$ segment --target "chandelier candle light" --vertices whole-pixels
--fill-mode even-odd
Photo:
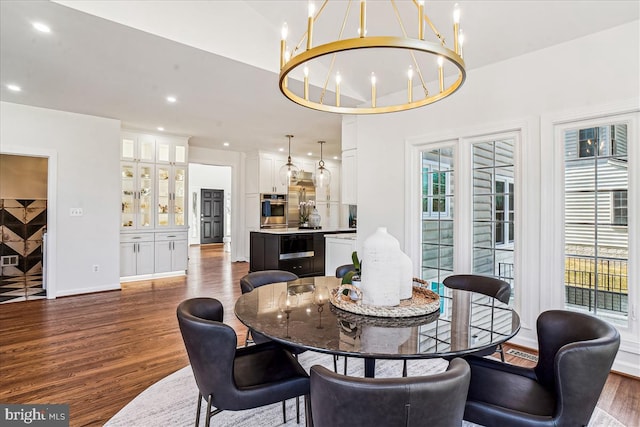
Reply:
[[[324,0],[317,11],[313,2],[309,1],[306,31],[298,44],[290,48],[287,43],[288,31],[287,23],[283,24],[280,48],[280,65],[279,88],[286,97],[299,105],[322,111],[344,114],[371,114],[403,111],[427,105],[445,98],[457,91],[466,80],[466,69],[462,49],[464,37],[460,28],[460,9],[456,3],[453,13],[453,42],[451,47],[447,45],[445,38],[437,29],[425,11],[424,0],[402,1],[389,0],[389,13],[382,9],[388,2],[371,2],[368,6],[366,0],[359,0],[359,19],[350,19],[351,4],[356,0],[333,2]],[[332,18],[319,22],[320,17],[330,3],[345,9],[344,16],[337,38],[332,41],[313,46],[314,30],[320,30],[319,37],[325,36],[326,32],[322,25],[331,24]],[[401,35],[368,35],[367,19],[384,19],[395,16]],[[370,100],[361,99],[354,80],[366,79],[368,74],[370,81]],[[327,87],[331,76],[335,76],[335,103],[326,102]],[[303,86],[288,87],[288,76],[303,71]],[[311,97],[309,90],[310,79],[317,82],[324,81],[319,97]],[[384,96],[404,90],[406,84],[407,95],[401,103],[397,97],[388,97],[396,101],[385,101]],[[385,69],[386,65],[399,63],[406,53],[406,63],[400,66],[404,71],[393,72]],[[405,27],[402,17],[417,16],[417,26],[412,32],[410,26]],[[378,69],[361,74],[362,64],[374,64]],[[414,94],[414,77],[424,93],[424,97]],[[434,40],[428,40],[424,32],[427,24],[435,36]],[[362,61],[362,51],[375,55],[371,61]],[[382,28],[388,31],[383,22],[375,22],[372,28]],[[432,81],[435,86],[430,93],[426,81]],[[399,10],[399,4],[406,8],[415,7],[414,11]],[[344,33],[357,35],[357,37],[343,37]],[[456,78],[444,79],[456,73]],[[335,8],[326,14],[335,13]],[[306,38],[306,51],[303,43]],[[352,88],[351,92],[343,91]]]

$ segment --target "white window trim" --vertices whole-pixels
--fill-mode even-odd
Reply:
[[[629,100],[561,112],[541,115],[541,165],[548,165],[545,174],[548,184],[545,190],[545,201],[548,205],[547,214],[542,219],[540,241],[540,262],[547,267],[540,271],[541,310],[564,309],[564,294],[562,286],[556,285],[564,281],[564,150],[562,139],[564,130],[569,128],[586,127],[609,120],[628,123],[628,157],[630,164],[640,165],[640,148],[638,142],[640,138],[640,99],[635,98]],[[621,343],[620,350],[613,369],[640,377],[640,320],[637,312],[640,307],[640,287],[629,288],[629,319],[627,327],[617,327],[621,335]],[[640,260],[640,240],[632,236],[638,236],[640,224],[640,188],[633,186],[640,181],[640,172],[638,167],[630,167],[628,171],[629,186],[627,195],[628,219],[629,244],[628,275],[629,283],[638,283]]]

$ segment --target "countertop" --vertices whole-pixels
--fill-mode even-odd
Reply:
[[[355,229],[351,228],[333,228],[311,229],[300,229],[296,228],[265,229],[260,229],[258,232],[266,234],[274,234],[278,235],[285,234],[294,234],[317,233],[353,233],[355,236]]]

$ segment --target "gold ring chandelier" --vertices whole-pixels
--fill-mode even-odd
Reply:
[[[466,79],[465,63],[462,57],[463,34],[459,27],[460,11],[456,3],[453,13],[453,48],[447,47],[444,38],[424,11],[424,1],[413,0],[417,25],[416,38],[410,37],[406,30],[395,0],[390,1],[403,36],[368,36],[366,22],[367,0],[359,0],[359,27],[355,38],[342,38],[353,0],[349,0],[340,32],[337,40],[313,47],[313,37],[314,25],[327,5],[328,0],[324,0],[316,14],[313,2],[309,2],[307,29],[299,43],[291,50],[287,44],[288,28],[286,22],[283,27],[280,51],[280,63],[279,88],[284,95],[297,104],[317,110],[343,114],[376,114],[402,111],[424,106],[443,99],[457,91]],[[344,79],[335,63],[338,54],[359,50],[377,49],[378,48],[406,51],[408,67],[397,71],[406,82],[406,89],[396,83],[395,92],[407,91],[401,102],[397,102],[398,95],[387,98],[397,100],[380,106],[377,97],[377,89],[380,83],[374,71],[368,77],[370,81],[371,99],[349,106],[342,105],[344,100],[340,89]],[[309,92],[309,82],[310,68],[314,60],[330,55],[330,63],[324,76],[324,81],[319,98],[312,99]],[[293,71],[303,67],[304,82],[301,89],[298,84],[294,90],[289,87],[288,78]],[[438,41],[425,41],[425,25],[430,27]],[[457,72],[457,78],[445,80],[445,66]],[[327,99],[327,89],[333,89],[335,99]],[[422,88],[424,96],[414,94],[414,87]],[[429,79],[435,82],[431,92],[427,86]],[[299,51],[306,38],[306,50]],[[329,82],[333,75],[335,84],[329,87]],[[384,59],[376,59],[375,63],[383,63]],[[428,67],[432,67],[433,71],[422,71]],[[425,53],[430,60],[424,62]],[[414,85],[414,73],[417,81]]]

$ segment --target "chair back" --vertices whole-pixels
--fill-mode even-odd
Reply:
[[[603,387],[619,348],[620,338],[618,331],[608,323],[591,315],[563,310],[552,310],[541,313],[537,320],[537,328],[539,351],[539,360],[534,370],[540,383],[550,390],[559,386],[556,374],[560,374],[568,381],[573,383],[578,382],[583,385],[576,386],[583,397],[588,389],[597,390],[596,401]]]
[[[177,309],[177,316],[180,329],[197,385],[203,396],[213,395],[215,400],[215,406],[220,409],[225,409],[225,399],[234,399],[236,388],[233,375],[234,362],[237,340],[235,331],[230,327],[222,322],[224,312],[222,304],[218,300],[211,298],[193,298],[181,302]]]
[[[282,282],[286,282],[296,280],[299,278],[296,274],[286,271],[280,270],[266,270],[249,273],[240,279],[240,285],[242,294],[252,291],[255,288],[268,284]]]
[[[456,289],[477,292],[488,296],[493,297],[506,304],[509,303],[511,288],[508,282],[493,277],[478,275],[465,274],[463,275],[453,275],[444,279],[443,283],[447,288]]]
[[[335,275],[338,278],[343,278],[347,273],[351,271],[355,271],[355,267],[354,264],[346,264],[340,266],[336,268]]]
[[[328,427],[352,425],[371,426],[377,425],[388,426],[417,426],[444,427],[461,426],[470,378],[470,367],[464,359],[453,359],[446,372],[430,376],[395,378],[358,378],[339,375],[319,365],[311,367],[311,401],[313,424],[317,427]]]

